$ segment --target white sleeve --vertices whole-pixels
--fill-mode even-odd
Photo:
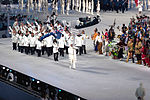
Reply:
[[[31,27],[31,25],[27,20],[27,25],[28,23]]]
[[[40,25],[35,21],[35,23],[38,27]]]
[[[10,31],[13,32],[12,28],[11,27],[10,25],[9,27]]]

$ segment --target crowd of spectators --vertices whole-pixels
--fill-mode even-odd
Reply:
[[[142,64],[145,66],[146,66],[150,67],[150,17],[145,15],[139,16],[137,14],[135,19],[133,16],[130,20],[129,24],[127,27],[124,23],[121,28],[121,30],[119,26],[116,28],[119,30],[119,34],[116,34],[115,30],[114,32],[114,25],[111,26],[109,30],[107,29],[106,28],[104,33],[102,33],[98,32],[97,27],[94,31],[94,35],[93,33],[92,38],[94,42],[95,52],[99,51],[99,54],[104,54],[107,56],[112,56],[114,60],[115,59],[119,59],[121,60],[126,59],[126,62],[129,62],[129,59],[132,59],[132,62],[135,63],[135,58],[136,56],[137,60],[136,64]]]

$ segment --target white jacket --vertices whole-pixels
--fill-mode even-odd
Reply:
[[[64,38],[66,34],[66,33],[67,32],[63,31],[62,34],[64,34]]]
[[[18,23],[18,21],[15,21],[13,25],[14,28]]]
[[[37,40],[36,43],[36,49],[41,50],[42,49],[42,45],[41,41]]]
[[[59,40],[59,48],[64,48],[65,42],[65,38],[63,37],[62,36]]]
[[[40,31],[40,25],[35,21],[36,26],[38,27],[38,31]]]
[[[81,47],[82,45],[82,36],[76,36],[75,41],[76,46]]]
[[[68,41],[70,37],[69,34],[64,34],[65,40],[65,46],[69,46],[69,45]]]
[[[76,53],[76,47],[71,47],[71,45],[68,49],[69,56],[69,60],[71,60],[72,62],[72,60],[76,61],[77,60]]]
[[[48,23],[50,23],[50,17],[48,17],[46,21]]]
[[[18,40],[19,46],[24,46],[23,36],[20,35]]]
[[[20,26],[20,31],[24,34],[26,34],[26,30],[24,26]]]
[[[14,34],[16,35],[12,34],[12,42],[14,43],[18,43],[19,34]]]
[[[46,39],[43,39],[42,44],[44,46],[48,45],[47,44]]]
[[[24,46],[27,47],[29,46],[29,38],[27,36],[23,36],[23,38]]]
[[[85,34],[82,34],[82,45],[86,45],[86,39],[90,38]]]
[[[30,47],[35,47],[36,43],[36,38],[31,36],[29,40]]]
[[[57,43],[53,43],[53,53],[57,53],[59,48],[58,49],[58,44]]]
[[[46,38],[45,37],[46,47],[52,47],[53,45],[53,41],[54,37],[52,35],[50,36]]]
[[[28,30],[29,31],[34,33],[35,35],[35,33],[32,28],[33,27],[29,27]]]
[[[17,25],[15,26],[14,27],[17,33],[20,29],[21,28]]]

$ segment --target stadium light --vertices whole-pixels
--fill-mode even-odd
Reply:
[[[33,83],[35,80],[33,77],[32,79]]]
[[[37,81],[37,83],[40,83],[40,81]]]
[[[9,71],[8,67],[6,70],[7,71]]]

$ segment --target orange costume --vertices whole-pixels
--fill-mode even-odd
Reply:
[[[94,33],[92,37],[92,40],[95,40],[98,34],[99,33]]]

